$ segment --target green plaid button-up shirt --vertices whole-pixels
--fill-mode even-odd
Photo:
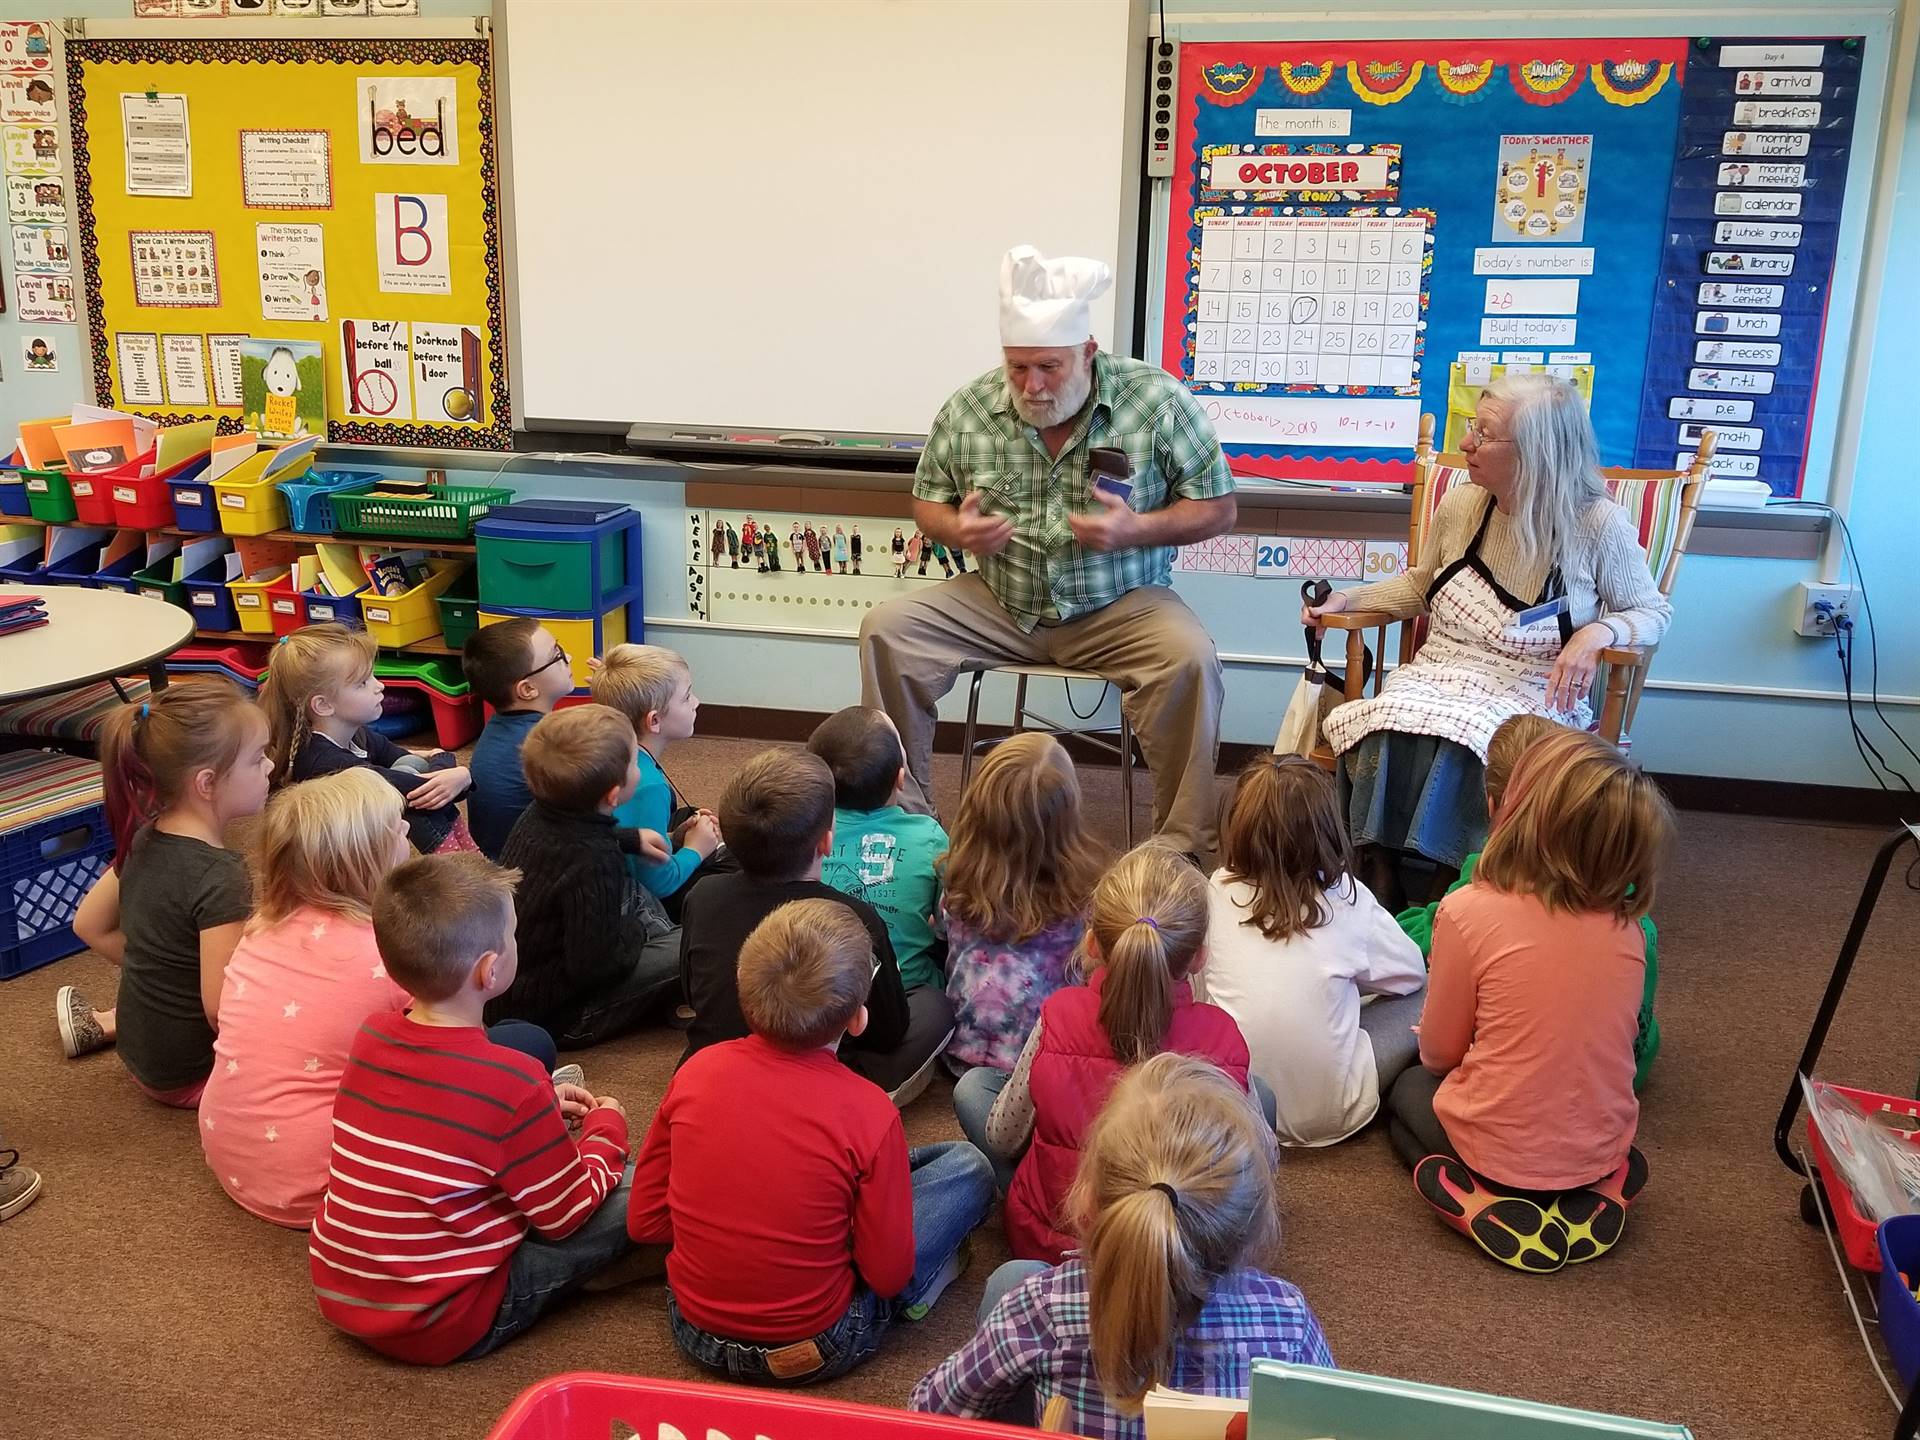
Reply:
[[[1184,384],[1155,365],[1096,352],[1090,405],[1057,458],[1049,455],[1036,430],[1017,416],[1003,368],[997,367],[952,395],[936,418],[918,466],[913,494],[924,501],[953,504],[971,490],[982,491],[982,510],[1012,519],[1015,533],[1001,554],[977,560],[985,582],[1024,631],[1043,620],[1068,620],[1101,609],[1137,587],[1170,583],[1175,550],[1163,546],[1102,553],[1082,548],[1069,528],[1068,515],[1097,509],[1090,481],[1089,451],[1097,446],[1124,449],[1132,467],[1131,507],[1140,513],[1158,510],[1175,498],[1212,499],[1234,494],[1234,482],[1211,425]]]

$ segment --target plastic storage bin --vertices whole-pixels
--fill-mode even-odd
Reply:
[[[224,557],[182,581],[186,606],[194,613],[196,629],[233,632],[238,626]]]
[[[438,604],[444,645],[451,649],[459,650],[479,625],[479,604],[474,572],[470,571],[438,598]]]
[[[45,523],[71,523],[78,517],[70,482],[63,468],[48,469],[22,469],[30,514]]]
[[[0,516],[28,516],[32,513],[28,501],[23,471],[16,467],[0,468]]]
[[[497,510],[475,526],[479,593],[490,605],[581,612],[602,609],[613,595],[639,584],[641,563],[640,515],[626,506],[607,516],[606,507],[579,501],[587,518],[570,522],[526,518],[527,513],[546,516],[567,502],[526,502]]]
[[[338,622],[354,630],[365,629],[361,600],[369,593],[365,588],[346,596],[333,596],[317,589],[300,592],[303,604],[304,624]]]
[[[191,608],[185,594],[184,584],[171,578],[173,564],[179,553],[179,547],[176,543],[153,565],[137,569],[133,573],[133,589],[136,593],[185,608]]]
[[[1833,1214],[1837,1236],[1848,1262],[1861,1271],[1879,1272],[1882,1257],[1876,1241],[1874,1222],[1862,1215],[1831,1157],[1814,1117],[1808,1114],[1807,1134],[1814,1163],[1820,1171],[1821,1181]],[[1835,1091],[1849,1098],[1870,1113],[1884,1109],[1894,1116],[1912,1119],[1912,1127],[1888,1127],[1909,1145],[1920,1149],[1920,1102],[1836,1085]]]
[[[224,477],[213,484],[219,529],[231,535],[256,536],[287,528],[288,502],[278,483],[257,478],[233,480]]]
[[[451,658],[383,656],[376,661],[375,672],[389,689],[410,691],[427,696],[437,742],[443,748],[451,750],[469,744],[478,736],[483,723],[483,711],[477,697],[473,696],[459,669],[458,662]]]
[[[283,566],[262,572],[262,578],[239,578],[228,582],[227,588],[239,629],[250,634],[267,635],[276,634],[269,594],[277,585],[290,596],[292,592],[289,569]]]
[[[0,979],[9,978],[85,949],[72,932],[72,920],[85,893],[109,866],[114,845],[104,812],[99,764],[75,756],[24,751],[0,756],[0,874]]]
[[[56,583],[98,589],[99,561],[112,532],[106,532],[71,549],[59,560],[47,565],[45,573],[48,580]],[[71,538],[74,532],[67,532],[67,538]]]
[[[299,533],[314,534],[331,534],[336,526],[332,501],[332,492],[351,487],[376,483],[382,478],[377,472],[354,470],[312,470],[297,481],[276,481],[287,502],[288,528]]]
[[[1911,1389],[1920,1375],[1920,1303],[1901,1276],[1920,1277],[1920,1214],[1892,1217],[1880,1224],[1876,1233],[1876,1251],[1880,1264],[1879,1295],[1879,1318],[1883,1337],[1904,1389]]]
[[[602,654],[611,646],[643,638],[639,625],[629,631],[628,604],[639,600],[637,587],[617,593],[605,611],[570,612],[498,606],[486,600],[481,601],[479,623],[483,626],[522,616],[538,619],[568,653],[575,689],[587,686],[590,677],[589,660]]]
[[[108,472],[113,510],[113,522],[121,527],[145,530],[174,525],[177,517],[174,495],[175,487],[192,482],[207,469],[211,457],[203,455],[193,458],[163,473],[146,476]]]
[[[177,479],[169,482],[168,488],[176,528],[197,533],[213,533],[220,529],[213,483],[196,479]]]
[[[114,521],[112,485],[107,471],[71,475],[68,479],[75,519],[78,523],[91,526],[112,525]]]
[[[655,1435],[770,1437],[774,1440],[1006,1440],[1033,1439],[1033,1429],[831,1400],[804,1393],[579,1372],[559,1375],[523,1390],[492,1430],[487,1440],[578,1440],[608,1436],[615,1421],[651,1440]]]
[[[29,526],[17,526],[13,533],[0,540],[0,579],[21,583],[42,583],[47,577],[43,562],[45,551],[45,531]]]
[[[440,634],[440,620],[436,600],[471,569],[464,561],[436,560],[429,562],[433,572],[428,580],[394,597],[378,596],[370,590],[361,596],[361,611],[365,626],[382,648],[397,648],[428,640]]]
[[[334,492],[331,497],[337,533],[413,539],[465,540],[471,535],[475,523],[493,507],[513,500],[514,490],[502,487],[436,486],[429,498],[370,496],[367,492],[377,488],[379,481]]]

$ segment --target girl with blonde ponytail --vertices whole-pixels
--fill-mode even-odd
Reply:
[[[1186,976],[1205,956],[1208,914],[1205,880],[1183,856],[1151,841],[1122,857],[1095,886],[1079,962],[1086,981],[1049,996],[1010,1076],[984,1067],[969,1072],[956,1087],[955,1103],[964,1131],[995,1163],[1007,1192],[1006,1225],[1012,1252],[1018,1258],[1056,1262],[1077,1245],[1062,1217],[1086,1133],[1123,1070],[1166,1050],[1200,1057],[1225,1071],[1244,1092],[1248,1085],[1248,1049],[1235,1023],[1222,1009],[1193,1002]]]
[[[1204,1396],[1245,1396],[1253,1356],[1327,1366],[1334,1364],[1321,1329],[1299,1289],[1260,1270],[1277,1248],[1279,1228],[1274,1191],[1275,1139],[1243,1089],[1213,1064],[1164,1052],[1126,1071],[1087,1136],[1085,1153],[1066,1205],[1081,1251],[1058,1266],[1011,1261],[989,1279],[975,1337],[918,1383],[909,1404],[917,1410],[1030,1425],[1056,1395],[1068,1403],[1067,1432],[1110,1440],[1139,1440],[1141,1400],[1157,1384]]]

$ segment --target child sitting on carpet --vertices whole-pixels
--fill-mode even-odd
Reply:
[[[748,761],[728,785],[721,799],[721,822],[740,870],[709,876],[691,891],[683,915],[681,969],[694,1013],[682,1064],[707,1045],[745,1037],[750,1031],[741,1007],[737,973],[741,945],[762,920],[790,900],[825,899],[844,905],[861,921],[870,936],[873,968],[865,1031],[840,1045],[840,1062],[880,1086],[899,1104],[908,1103],[923,1087],[954,1023],[945,993],[933,987],[904,988],[884,921],[872,907],[821,882],[822,861],[833,849],[834,783],[826,763],[810,752],[770,749]]]
[[[1623,1233],[1627,1206],[1646,1182],[1646,1162],[1632,1144],[1637,1122],[1633,1046],[1643,982],[1644,944],[1636,922],[1653,904],[1658,872],[1672,829],[1671,810],[1650,778],[1631,767],[1614,747],[1585,732],[1566,730],[1536,742],[1520,759],[1472,883],[1444,898],[1436,917],[1427,1003],[1421,1021],[1421,1065],[1404,1071],[1388,1098],[1389,1136],[1435,1213],[1497,1260],[1519,1270],[1542,1274],[1604,1255]]]
[[[214,1031],[223,974],[252,906],[246,863],[224,843],[229,822],[261,811],[269,789],[268,727],[258,709],[234,685],[221,679],[175,683],[113,713],[101,742],[106,814],[116,847],[112,867],[93,885],[74,916],[75,934],[121,968],[118,1005],[111,1011],[97,1011],[72,984],[60,987],[55,1000],[63,1051],[71,1058],[116,1042],[122,1063],[138,1087],[161,1104],[191,1109],[197,1104],[214,1062]]]
[[[1342,1141],[1370,1122],[1395,1078],[1418,1057],[1417,1023],[1426,975],[1420,953],[1368,889],[1357,881],[1334,780],[1304,756],[1257,757],[1239,775],[1222,827],[1223,863],[1208,886],[1211,915],[1209,954],[1195,979],[1195,995],[1222,1007],[1237,1020],[1251,1054],[1253,1073],[1274,1093],[1276,1132],[1285,1145],[1320,1146]]]
[[[1495,730],[1488,746],[1485,780],[1488,814],[1497,825],[1508,781],[1522,754],[1533,744],[1563,729],[1561,724],[1527,711],[1508,719]],[[1645,939],[1645,977],[1634,1048],[1636,1066],[1633,1085],[1636,1092],[1643,1088],[1660,1047],[1661,1031],[1653,1009],[1658,976],[1656,929],[1650,915],[1642,915],[1638,922]],[[1397,917],[1399,926],[1418,945],[1423,956],[1431,949],[1434,920],[1440,901],[1403,910]],[[1449,893],[1470,883],[1479,858],[1479,851],[1466,856],[1459,878],[1450,888]]]
[[[258,843],[258,908],[229,961],[219,1002],[214,1068],[200,1102],[200,1138],[208,1165],[234,1202],[260,1218],[298,1229],[309,1226],[328,1178],[335,1097],[354,1037],[368,1015],[405,1010],[410,996],[386,973],[373,933],[370,905],[384,875],[411,856],[399,792],[362,766],[295,785],[279,793],[267,808]]]
[[[476,849],[455,801],[471,786],[470,773],[447,751],[409,752],[368,726],[381,717],[384,687],[373,671],[377,645],[371,635],[330,622],[299,628],[275,644],[259,699],[271,727],[276,788],[359,765],[371,768],[404,796],[411,843],[423,853]]]
[[[835,784],[834,850],[823,862],[822,879],[832,887],[870,903],[886,922],[905,986],[944,985],[939,961],[945,954],[931,927],[940,896],[939,858],[947,849],[948,837],[935,816],[908,812],[900,803],[907,775],[903,749],[896,727],[882,709],[850,705],[831,716],[811,734],[807,747],[831,768]]]
[[[469,768],[473,782],[468,801],[468,823],[477,848],[496,860],[517,818],[533,802],[521,766],[520,749],[534,725],[574,688],[566,651],[546,628],[529,616],[478,627],[462,646],[462,669],[473,694],[493,710],[473,748]]]
[[[415,998],[411,1011],[374,1014],[358,1027],[335,1105],[330,1179],[312,1227],[308,1250],[311,1277],[323,1318],[386,1356],[415,1364],[441,1364],[483,1356],[533,1325],[544,1312],[631,1250],[625,1223],[626,1113],[617,1100],[552,1080],[541,1058],[495,1043],[481,1026],[484,1004],[512,983],[517,964],[513,888],[517,876],[474,853],[413,858],[389,874],[374,899],[371,922],[388,974]],[[580,1122],[578,1142],[567,1132],[569,1116]]]
[[[1011,1077],[985,1066],[968,1072],[955,1087],[954,1102],[965,1134],[1002,1169],[1019,1156],[1007,1195],[1004,1220],[1013,1256],[1059,1263],[1078,1243],[1062,1230],[1059,1218],[1089,1129],[1115,1082],[1129,1068],[1162,1051],[1193,1055],[1222,1069],[1244,1088],[1248,1085],[1248,1047],[1232,1017],[1215,1006],[1193,1002],[1187,975],[1204,958],[1208,932],[1207,882],[1184,856],[1151,841],[1122,856],[1094,890],[1084,942],[1085,983],[1066,986],[1047,998]]]
[[[1069,964],[1084,931],[1086,908],[1105,859],[1085,829],[1077,773],[1065,750],[1048,734],[1028,731],[1001,742],[984,761],[962,797],[944,867],[940,915],[948,943],[947,992],[956,1013],[956,1031],[947,1051],[947,1064],[957,1075],[976,1065],[1012,1071],[1047,997],[1070,981]]]
[[[1201,1395],[1246,1396],[1253,1356],[1327,1367],[1334,1364],[1320,1325],[1296,1287],[1265,1272],[1280,1238],[1274,1191],[1275,1138],[1241,1086],[1210,1063],[1164,1052],[1126,1072],[1092,1128],[1067,1205],[1081,1251],[1058,1266],[1016,1260],[999,1267],[987,1282],[975,1336],[917,1383],[908,1405],[915,1410],[1033,1425],[1055,1396],[1066,1400],[1066,1433],[1141,1440],[1141,1399],[1157,1384]]]
[[[962,1141],[908,1150],[899,1115],[881,1092],[837,1063],[836,1047],[866,1027],[865,1001],[873,976],[873,942],[866,924],[842,901],[815,897],[780,905],[754,928],[737,950],[739,1005],[752,1034],[700,1050],[674,1076],[636,1161],[629,1219],[631,1239],[668,1246],[669,1320],[675,1343],[690,1360],[736,1381],[788,1385],[818,1382],[843,1374],[874,1354],[894,1320],[919,1320],[965,1267],[964,1239],[983,1221],[993,1199],[991,1171],[984,1157]]]

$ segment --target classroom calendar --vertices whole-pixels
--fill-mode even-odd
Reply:
[[[1201,221],[1193,381],[1249,385],[1407,388],[1415,383],[1426,215],[1391,216],[1208,216]]]

